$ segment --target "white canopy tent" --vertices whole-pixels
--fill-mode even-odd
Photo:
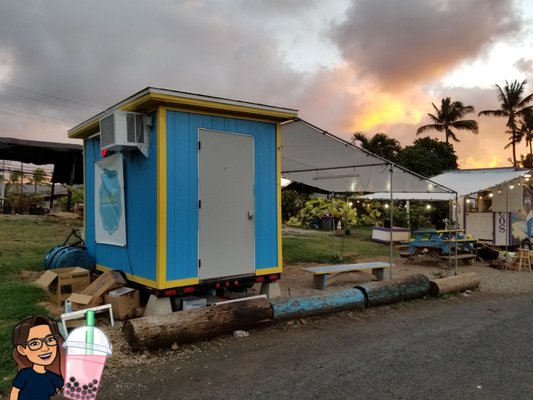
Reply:
[[[295,119],[282,123],[281,134],[282,147],[281,151],[282,177],[287,179],[323,189],[333,193],[356,192],[382,192],[387,191],[392,202],[394,193],[410,192],[456,195],[454,191],[441,184],[425,178],[394,163],[371,153],[359,147],[313,125],[300,119]],[[393,264],[393,245],[391,228],[390,245],[390,263]],[[391,207],[391,226],[393,222],[393,207]]]
[[[323,189],[333,193],[350,192],[375,192],[400,193],[407,192],[430,193],[443,193],[454,194],[454,190],[450,189],[444,185],[425,178],[400,166],[358,147],[300,119],[293,119],[282,124],[282,148],[281,152],[282,162],[282,176],[287,179]]]
[[[508,168],[471,169],[463,170],[453,170],[445,172],[430,179],[437,183],[453,189],[457,194],[458,198],[476,194],[483,191],[489,190],[527,175],[531,175],[530,169],[519,169],[510,167]],[[446,193],[419,193],[415,192],[405,193],[396,193],[393,194],[393,200],[416,200],[427,201],[454,200],[456,196]],[[385,191],[378,191],[378,192],[365,195],[359,197],[365,199],[386,200],[390,199],[390,193]]]

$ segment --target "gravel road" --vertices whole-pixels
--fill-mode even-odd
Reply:
[[[530,399],[533,386],[533,347],[531,343],[533,297],[529,295],[498,295],[475,292],[469,295],[436,300],[432,299],[420,300],[356,312],[347,312],[331,316],[294,321],[251,331],[250,336],[239,339],[229,336],[149,357],[143,365],[106,371],[100,399],[261,399],[498,399]]]

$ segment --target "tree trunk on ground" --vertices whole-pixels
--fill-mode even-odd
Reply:
[[[416,274],[400,278],[390,280],[373,282],[355,286],[355,288],[363,291],[367,300],[367,306],[371,307],[424,297],[429,292],[430,286],[430,280],[424,275],[420,274]]]
[[[174,343],[181,344],[229,333],[238,330],[246,330],[272,322],[273,312],[269,301],[264,298],[256,298],[251,300],[247,300],[187,311],[180,311],[168,314],[149,316],[130,320],[125,323],[122,332],[128,342],[134,350],[140,350],[144,348],[156,348],[169,347]]]
[[[474,289],[479,287],[481,281],[480,277],[477,273],[473,272],[469,272],[457,275],[434,280],[430,283],[431,285],[430,294],[437,297],[443,294],[457,292],[469,289]]]

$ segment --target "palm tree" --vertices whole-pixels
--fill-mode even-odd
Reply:
[[[20,184],[20,193],[22,193],[22,184],[24,177],[24,176],[23,172],[19,171],[14,171],[10,173],[9,182],[12,188],[12,193],[16,193],[16,189],[18,184]]]
[[[432,103],[432,105],[436,112],[436,116],[430,113],[427,114],[434,123],[422,126],[415,132],[418,135],[428,130],[434,130],[445,133],[446,143],[449,143],[449,138],[457,142],[460,141],[453,130],[465,130],[470,131],[475,134],[479,132],[477,121],[473,120],[465,120],[461,119],[465,115],[474,111],[474,107],[469,105],[465,106],[461,101],[451,101],[450,97],[446,97],[441,100],[441,105],[440,109]]]
[[[526,144],[529,148],[529,153],[530,157],[533,157],[533,109],[529,108],[526,108],[522,116],[520,123],[519,131],[521,137],[525,138]]]
[[[377,133],[369,139],[363,132],[357,132],[352,135],[351,141],[354,145],[358,141],[360,142],[362,148],[372,153],[382,157],[390,161],[396,161],[398,156],[402,149],[399,141],[393,138],[389,137],[384,133]]]
[[[46,176],[46,172],[41,168],[36,168],[33,172],[31,178],[31,182],[33,183],[34,187],[34,194],[37,195],[37,186],[45,181]]]
[[[508,119],[506,125],[508,129],[506,132],[510,134],[510,144],[513,150],[513,166],[517,166],[516,151],[516,144],[520,142],[522,138],[522,133],[518,127],[518,119],[523,116],[527,109],[532,109],[529,105],[533,100],[533,93],[524,97],[526,80],[519,82],[516,80],[510,83],[506,81],[503,89],[497,84],[497,96],[500,103],[500,109],[496,110],[486,110],[479,112],[478,116],[504,117]]]

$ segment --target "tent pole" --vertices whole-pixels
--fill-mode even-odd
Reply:
[[[335,217],[333,211],[332,214],[332,231],[333,251],[333,257],[335,261],[337,257],[336,257],[335,238],[335,228],[336,230],[335,221]],[[335,195],[335,192],[332,192],[332,212],[334,208]]]
[[[458,194],[456,191],[455,196],[455,213],[454,217],[455,227],[456,232],[455,235],[455,256],[454,271],[454,275],[457,275],[457,262],[458,264],[457,255],[458,248],[457,244],[458,232],[457,233],[458,225]],[[465,234],[466,236],[466,232],[465,230]]]
[[[406,200],[406,212],[407,222],[409,233],[410,234],[411,234],[411,230],[410,213],[410,200]]]
[[[389,238],[390,236],[390,259],[389,278],[392,279],[393,254],[393,225],[394,227],[393,218],[394,213],[393,210],[393,204],[394,206],[393,199],[393,168],[392,164],[389,164],[390,180],[390,233]]]

